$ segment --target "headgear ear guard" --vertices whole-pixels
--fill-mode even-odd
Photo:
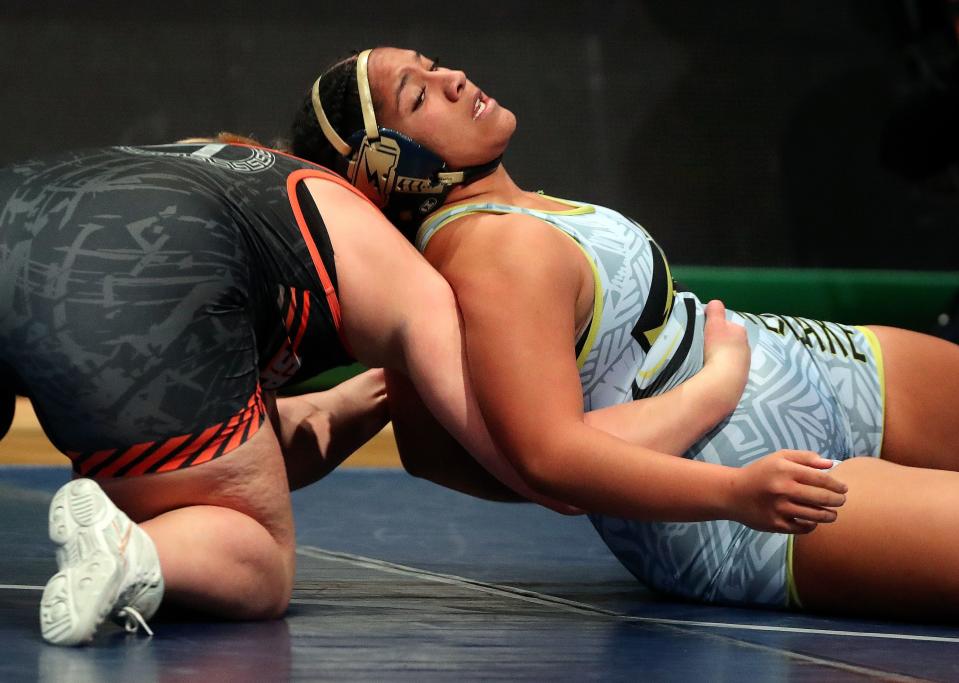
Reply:
[[[343,158],[343,163],[337,170],[365,195],[393,221],[402,227],[417,226],[425,216],[442,203],[454,185],[466,184],[489,174],[500,164],[501,156],[488,163],[457,171],[446,171],[446,162],[435,153],[398,131],[377,126],[368,76],[368,60],[372,49],[366,49],[356,57],[356,75],[364,128],[352,134],[346,141],[336,132],[326,116],[320,99],[319,86],[322,76],[315,81],[310,95],[317,120],[326,138]]]

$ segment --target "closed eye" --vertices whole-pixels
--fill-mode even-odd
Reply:
[[[412,110],[414,112],[420,108],[425,101],[426,92],[426,88],[424,85],[421,89],[414,103]],[[429,68],[430,73],[438,70],[439,66],[439,62],[438,58],[432,61]]]

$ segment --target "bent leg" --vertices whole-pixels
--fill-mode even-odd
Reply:
[[[847,502],[839,509],[837,522],[819,525],[811,534],[795,537],[793,567],[797,591],[804,607],[815,611],[931,619],[959,616],[959,543],[959,473],[907,467],[872,458],[853,458],[838,465],[834,471],[836,477],[848,485]]]
[[[269,419],[250,440],[222,457],[197,466],[161,474],[101,481],[101,485],[114,502],[145,530],[156,545],[166,586],[165,601],[225,618],[258,619],[278,617],[285,610],[291,595],[295,565],[295,539],[289,492],[282,455]]]
[[[959,382],[959,345],[932,336],[890,327],[870,326],[878,339],[882,350],[886,390],[885,422],[882,451],[882,459],[905,465],[938,469],[959,470],[959,403],[956,393]]]

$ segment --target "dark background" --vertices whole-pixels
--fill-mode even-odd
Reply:
[[[0,9],[1,163],[61,149],[110,144],[155,143],[227,129],[271,142],[284,133],[299,98],[322,68],[352,51],[383,43],[415,48],[456,67],[517,114],[520,127],[505,160],[513,176],[527,188],[610,205],[637,219],[657,237],[675,264],[940,269],[959,268],[959,172],[956,46],[951,0],[755,0],[538,1],[421,3],[256,1],[135,3],[97,0],[70,2],[4,0]]]

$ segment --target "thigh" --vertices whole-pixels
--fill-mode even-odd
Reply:
[[[885,410],[882,458],[899,464],[940,469],[959,470],[959,401],[956,396],[956,389],[959,385],[959,345],[931,336],[895,328],[877,326],[869,328],[875,332],[882,350],[885,382]]]
[[[215,506],[239,511],[260,523],[287,552],[291,563],[294,546],[294,526],[284,461],[271,421],[267,420],[249,440],[222,457],[200,465],[163,473],[99,481],[105,491],[135,522],[144,522],[170,511],[195,506]]]
[[[846,504],[839,509],[837,521],[831,524],[821,524],[810,534],[794,537],[793,570],[798,597],[804,607],[821,611],[929,618],[959,615],[959,574],[954,569],[959,563],[959,545],[955,541],[959,532],[959,473],[901,466],[873,458],[854,458],[836,466],[834,475],[849,486]]]

